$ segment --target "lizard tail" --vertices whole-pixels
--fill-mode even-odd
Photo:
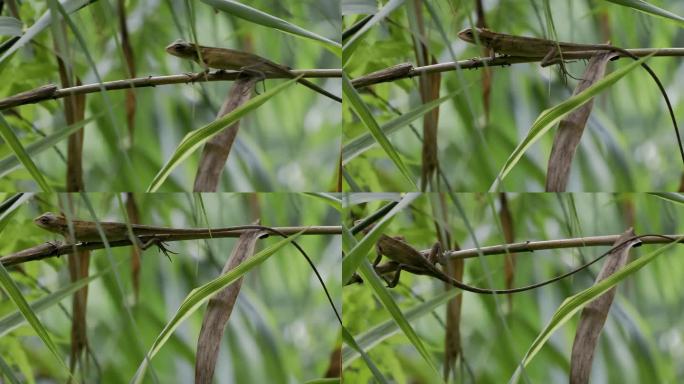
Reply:
[[[341,98],[323,89],[309,81],[305,79],[301,78],[297,82],[333,100],[340,103],[343,102]]]

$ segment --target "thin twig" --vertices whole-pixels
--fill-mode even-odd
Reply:
[[[46,100],[62,98],[71,95],[84,94],[98,92],[103,88],[107,90],[113,90],[148,87],[153,87],[159,85],[213,81],[233,81],[246,76],[243,71],[216,71],[207,74],[201,73],[192,73],[177,75],[155,76],[118,80],[100,83],[96,83],[67,88],[59,89],[54,85],[47,85],[0,100],[0,110],[26,104],[31,104]],[[341,69],[314,69],[312,70],[290,70],[293,74],[298,75],[302,74],[306,78],[340,78],[342,73]],[[264,78],[290,78],[284,74],[270,73],[263,73]]]
[[[352,82],[356,88],[362,88],[371,85],[406,78],[410,78],[424,74],[457,70],[458,69],[473,69],[486,67],[507,66],[520,63],[541,62],[543,57],[536,57],[498,56],[497,57],[475,58],[453,62],[448,62],[420,67],[411,67],[411,63],[406,63],[397,65],[384,69],[356,78]],[[652,53],[656,56],[684,56],[684,48],[666,48],[662,49],[640,48],[638,49],[628,49],[627,51],[639,57],[647,56]],[[563,60],[571,60],[588,59],[597,54],[605,51],[591,50],[586,51],[570,52],[563,52]],[[624,53],[615,52],[617,57],[627,57]]]
[[[0,258],[0,262],[5,266],[9,266],[19,264],[30,261],[39,260],[85,250],[101,249],[105,247],[103,242],[94,242],[73,244],[58,242],[47,242]],[[173,234],[137,236],[143,244],[151,240],[158,240],[163,243],[177,241],[202,239],[217,238],[239,237],[243,233],[250,230],[248,229],[243,230],[217,231],[209,233],[197,234]],[[341,234],[341,226],[309,226],[307,227],[275,227],[272,228],[286,235],[293,235],[300,232],[304,235],[336,235]],[[133,244],[129,239],[125,240],[109,241],[109,248],[129,246]]]
[[[499,245],[468,249],[446,252],[444,258],[470,258],[477,257],[481,254],[485,256],[518,252],[532,252],[538,250],[570,248],[588,246],[607,246],[611,245],[617,240],[620,235],[607,235],[602,236],[536,241],[530,241]],[[645,244],[658,244],[669,243],[673,241],[672,239],[678,239],[677,243],[684,243],[684,234],[676,234],[676,235],[650,236],[645,236],[640,238],[641,242]],[[425,250],[420,252],[427,255],[431,250]]]

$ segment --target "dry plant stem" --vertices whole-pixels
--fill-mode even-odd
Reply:
[[[230,317],[240,291],[243,277],[240,278],[219,292],[210,299],[207,306],[197,344],[197,352],[195,366],[195,384],[212,383],[220,346],[226,324]],[[266,232],[261,230],[252,230],[243,233],[235,245],[223,268],[221,275],[225,274],[239,265],[254,253],[256,242]],[[259,219],[252,224],[259,225]]]
[[[588,304],[583,308],[573,344],[571,357],[570,378],[569,383],[574,384],[585,384],[589,382],[593,359],[599,336],[603,328],[615,295],[617,286],[615,286]],[[636,239],[615,250],[607,258],[600,273],[596,278],[596,283],[600,282],[622,268],[627,262],[631,248],[640,244],[640,240]],[[626,232],[621,235],[613,245],[616,246],[627,241],[635,236],[633,229],[629,228]]]
[[[75,251],[100,249],[105,248],[104,243],[100,242],[80,243],[74,244],[58,242],[48,242],[0,258],[0,262],[6,267],[32,261],[73,253]],[[253,229],[246,229],[221,232],[212,232],[211,235],[207,234],[178,234],[168,235],[138,236],[142,243],[155,239],[166,242],[215,238],[239,237],[243,233]],[[303,231],[302,235],[337,235],[341,234],[341,226],[311,226],[307,227],[271,227],[276,230],[286,235],[292,235]],[[128,240],[109,241],[110,248],[129,246],[133,244]]]
[[[565,191],[573,158],[578,144],[581,138],[590,114],[593,109],[594,97],[586,103],[574,110],[564,118],[561,121],[554,137],[554,141],[548,163],[546,182],[546,192],[561,192]],[[603,52],[591,58],[581,79],[573,92],[573,96],[580,93],[599,80],[604,77],[607,64],[614,52]]]
[[[499,67],[522,63],[541,62],[543,58],[533,57],[503,56],[496,56],[498,57],[475,58],[453,62],[448,62],[420,67],[414,67],[409,63],[400,64],[384,69],[353,79],[352,83],[357,88],[362,88],[370,85],[418,76],[424,73],[430,73],[451,71],[459,69],[474,69],[488,67]],[[640,48],[625,50],[639,57],[647,56],[653,52],[655,56],[668,57],[677,57],[684,56],[684,48],[670,48],[660,49]],[[583,51],[563,53],[563,60],[570,60],[589,59],[597,54],[606,51],[598,50]],[[617,52],[617,57],[628,57],[623,53]],[[547,64],[554,64],[557,62],[550,62]]]
[[[244,73],[240,71],[217,71],[206,74],[202,72],[177,75],[153,76],[104,82],[60,89],[53,83],[0,100],[0,110],[26,104],[31,104],[46,100],[62,98],[71,95],[100,92],[102,86],[106,90],[116,90],[133,88],[154,87],[158,85],[219,81],[233,81],[244,78]],[[341,78],[342,73],[341,69],[315,69],[311,70],[290,70],[295,75],[303,74],[303,78]],[[291,78],[284,74],[270,73],[265,73],[262,78]]]
[[[613,244],[618,239],[620,235],[607,235],[603,236],[598,236],[552,240],[536,241],[530,241],[490,246],[485,247],[446,252],[444,258],[472,258],[477,257],[481,254],[485,256],[503,254],[517,252],[532,252],[538,250],[569,248],[588,246],[608,246]],[[671,243],[675,238],[679,244],[684,242],[684,234],[673,234],[675,235],[648,236],[640,237],[642,244],[660,244]],[[427,255],[430,250],[425,250],[420,252]]]
[[[230,126],[211,138],[204,146],[200,162],[198,167],[194,185],[194,192],[216,192],[219,179],[235,139],[239,130],[240,119]],[[226,100],[217,115],[217,119],[236,109],[238,107],[248,101],[251,97],[253,89],[258,80],[252,77],[237,80],[233,85]]]

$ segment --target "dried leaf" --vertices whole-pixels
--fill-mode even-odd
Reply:
[[[217,188],[219,178],[230,152],[233,143],[239,130],[240,119],[230,126],[214,136],[205,144],[195,179],[194,188],[194,192],[215,192]],[[226,100],[217,115],[218,118],[231,112],[246,102],[251,98],[253,89],[257,81],[253,76],[235,81]]]
[[[242,278],[240,278],[217,294],[209,300],[206,313],[204,317],[198,340],[195,369],[195,384],[211,384],[225,326],[231,314],[241,288]],[[257,240],[266,232],[262,230],[246,231],[238,239],[223,269],[222,275],[239,265],[246,259],[253,254]],[[259,224],[258,220],[255,224]]]
[[[559,124],[554,140],[548,164],[546,187],[546,192],[565,192],[573,157],[589,116],[593,108],[594,99],[592,99],[566,116]],[[580,82],[575,89],[573,95],[577,95],[604,77],[607,62],[617,54],[614,52],[604,52],[596,55],[590,60]]]
[[[588,383],[591,371],[593,359],[599,336],[604,325],[616,292],[615,286],[587,305],[582,311],[574,341],[571,358],[570,379],[570,384]],[[631,227],[617,239],[613,246],[624,244],[611,252],[607,257],[603,267],[596,279],[596,283],[604,280],[626,264],[630,249],[641,244],[640,239],[633,239],[635,235]]]

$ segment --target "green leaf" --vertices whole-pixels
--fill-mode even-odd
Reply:
[[[92,116],[87,119],[80,121],[76,123],[59,129],[47,136],[37,141],[32,143],[25,147],[27,154],[33,157],[47,149],[54,147],[59,142],[63,140],[90,122],[97,118],[97,116]],[[13,155],[0,159],[0,177],[5,175],[20,165],[20,163],[17,157]],[[99,113],[98,116],[102,114],[103,113]]]
[[[647,2],[642,0],[604,0],[616,4],[632,8],[642,12],[651,14],[674,20],[680,23],[684,22],[684,18],[678,15],[671,12],[658,7]]]
[[[13,151],[17,159],[21,162],[44,192],[52,192],[52,189],[44,178],[42,174],[35,165],[26,151],[23,147],[7,122],[1,114],[0,117],[0,135]]]
[[[684,204],[684,194],[680,193],[670,192],[663,192],[659,193],[648,193],[650,194],[658,197],[664,200],[680,204]]]
[[[351,57],[357,48],[362,36],[372,27],[381,21],[394,10],[404,3],[404,0],[390,0],[360,29],[350,38],[342,48],[343,66]]]
[[[417,187],[408,170],[395,150],[375,120],[370,111],[357,92],[354,88],[346,73],[343,73],[343,94],[345,98],[345,102],[349,103],[352,110],[366,127],[374,138],[380,145],[389,157],[394,163],[411,186],[415,190]]]
[[[198,129],[188,133],[181,141],[169,160],[160,170],[148,187],[147,192],[154,192],[158,190],[170,174],[180,163],[194,152],[198,147],[225,128],[241,118],[248,113],[256,109],[268,100],[283,90],[296,82],[300,77],[289,80],[275,87],[269,91],[258,95],[229,113]]]
[[[423,104],[400,116],[382,125],[380,129],[386,137],[394,133],[400,129],[407,126],[412,122],[426,114],[444,102],[449,100],[463,91],[462,88],[445,96]],[[344,166],[354,158],[369,149],[376,144],[371,134],[367,132],[350,141],[349,143],[343,146],[342,153],[342,160]]]
[[[369,350],[376,345],[395,334],[399,329],[396,322],[390,319],[372,327],[358,337],[358,348],[364,350]],[[458,295],[462,294],[463,291],[455,288],[444,291],[424,302],[422,302],[410,309],[404,312],[404,317],[410,322],[418,319],[425,315],[429,314],[434,310]],[[359,357],[358,351],[345,345],[342,350],[342,354],[343,370]]]
[[[490,192],[494,192],[498,190],[500,184],[529,148],[565,116],[581,106],[595,96],[608,88],[653,55],[651,54],[627,65],[615,71],[578,94],[553,107],[542,112],[533,124],[528,134],[518,145],[511,154],[500,171],[496,179],[490,188]]]
[[[563,302],[552,316],[550,321],[537,337],[529,348],[520,364],[514,373],[509,382],[516,383],[523,369],[528,364],[540,350],[556,329],[560,328],[564,324],[576,313],[587,304],[618,284],[618,283],[639,270],[654,260],[658,256],[678,243],[674,242],[661,247],[650,253],[630,263],[605,279],[597,283],[591,287],[576,294],[568,298]]]
[[[0,58],[0,63],[4,61],[4,60],[18,49],[23,46],[35,37],[40,32],[44,29],[49,26],[52,20],[52,13],[48,10],[24,33],[22,37],[15,42]],[[67,13],[72,13],[84,6],[89,4],[92,0],[67,0],[62,5]]]
[[[364,360],[367,366],[371,371],[378,382],[383,383],[388,383],[378,368],[375,364],[365,352],[357,343],[354,338],[351,334],[347,329],[343,327],[342,330],[342,337],[345,343],[351,348],[355,350]]]
[[[47,347],[53,356],[59,363],[66,372],[70,372],[68,368],[65,364],[57,347],[51,339],[49,334],[23,297],[20,291],[3,265],[0,262],[0,284],[9,297],[29,323],[36,333]]]
[[[102,272],[76,281],[34,301],[30,305],[31,310],[35,313],[38,313],[53,306],[58,304],[62,300],[87,285],[94,280],[100,278],[106,271]],[[8,314],[0,318],[0,337],[12,331],[24,323],[25,318],[20,311],[16,311],[16,312]]]
[[[293,35],[307,38],[322,43],[325,47],[338,56],[341,54],[341,44],[321,36],[284,20],[238,2],[230,0],[202,0],[202,2],[232,15],[263,26],[280,30]]]
[[[243,262],[235,268],[213,280],[203,285],[192,290],[180,305],[175,315],[166,325],[157,337],[147,354],[147,358],[142,361],[134,377],[131,381],[135,383],[141,383],[145,375],[146,370],[150,360],[154,357],[182,322],[196,311],[207,301],[217,293],[244,275],[249,271],[262,263],[279,250],[299,237],[302,231],[292,236],[285,238],[268,248],[254,255]]]
[[[22,25],[21,21],[13,17],[0,16],[0,35],[9,36],[22,36]]]

